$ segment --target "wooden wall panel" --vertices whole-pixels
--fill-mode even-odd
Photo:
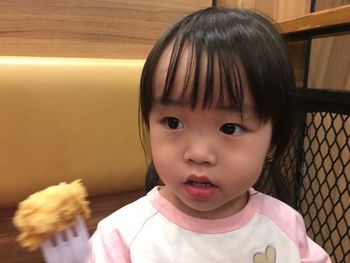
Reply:
[[[315,11],[325,10],[326,9],[340,6],[348,4],[350,4],[350,1],[348,0],[316,0],[315,7]]]
[[[304,68],[305,68],[306,59],[307,45],[306,41],[296,41],[294,42],[289,42],[288,45],[289,50],[291,57],[292,64],[295,76],[296,84],[297,87],[299,88],[303,87],[304,83],[304,78],[305,72]]]
[[[310,8],[311,0],[291,0],[287,1],[278,1],[278,5],[277,14],[276,20],[279,21],[287,19],[293,18],[307,14],[310,12]]]
[[[0,55],[78,57],[117,58],[145,58],[155,41],[169,26],[181,17],[197,9],[211,6],[212,0],[178,0],[166,1],[144,0],[21,0],[13,0],[9,1],[0,1]]]
[[[277,21],[304,15],[305,14],[309,13],[310,5],[311,0],[287,0],[289,1],[272,0],[217,0],[217,6],[228,7],[235,7],[246,8],[256,10],[265,14]]]
[[[254,0],[218,0],[217,2],[217,6],[235,8],[235,7],[251,9],[261,12],[275,20],[277,16],[277,6],[278,4],[276,0],[268,0],[264,1]]]
[[[316,39],[312,40],[310,60],[308,87],[313,88],[344,90],[350,91],[350,53],[349,49],[350,45],[350,34],[346,35]],[[348,0],[316,0],[315,11],[320,11],[329,8],[345,5],[350,3]]]
[[[350,45],[350,35],[342,35],[344,36],[331,37],[316,39],[312,40],[309,74],[308,87],[313,88],[344,90],[350,90],[350,53],[349,49]]]

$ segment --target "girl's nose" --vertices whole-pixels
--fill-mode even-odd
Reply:
[[[199,138],[192,140],[191,141],[188,145],[189,146],[185,149],[184,158],[185,162],[198,164],[211,165],[215,165],[217,161],[216,156],[213,150],[208,143],[207,144],[204,140],[200,140]]]

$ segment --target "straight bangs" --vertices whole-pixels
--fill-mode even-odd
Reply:
[[[153,103],[157,100],[162,104],[166,105],[175,102],[179,103],[194,110],[195,108],[208,109],[212,107],[217,108],[226,108],[240,111],[242,113],[245,103],[244,98],[246,97],[244,93],[247,88],[244,86],[246,82],[245,72],[241,65],[240,58],[231,54],[228,56],[226,52],[222,52],[222,45],[219,43],[212,43],[201,38],[186,38],[181,36],[176,38],[173,43],[168,68],[163,87],[156,87],[163,91],[160,97],[155,98],[154,87],[152,94],[152,99]],[[153,76],[153,87],[157,85],[157,75],[154,71]],[[180,95],[175,91],[179,89],[179,85],[181,90]]]

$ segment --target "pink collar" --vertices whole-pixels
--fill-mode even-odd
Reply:
[[[154,187],[147,195],[147,196],[151,203],[157,211],[170,221],[182,228],[195,232],[206,233],[210,234],[217,233],[222,233],[234,230],[240,228],[249,222],[253,217],[256,213],[258,205],[258,198],[255,198],[259,195],[253,188],[249,189],[249,199],[247,204],[242,210],[235,214],[226,218],[212,220],[196,218],[188,215],[179,210],[163,197],[161,195],[158,190],[158,187]]]

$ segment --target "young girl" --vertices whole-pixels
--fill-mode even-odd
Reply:
[[[151,183],[160,180],[162,185],[156,186],[144,197],[117,211],[100,222],[91,240],[91,262],[160,262],[212,262],[263,263],[330,262],[329,256],[306,235],[303,219],[295,210],[278,200],[258,192],[252,188],[268,161],[278,162],[293,131],[295,110],[293,73],[284,43],[279,34],[266,19],[248,10],[217,8],[213,7],[193,13],[177,23],[158,41],[147,58],[141,77],[140,100],[140,111],[144,132],[144,145],[150,147],[151,164],[148,175]]]

